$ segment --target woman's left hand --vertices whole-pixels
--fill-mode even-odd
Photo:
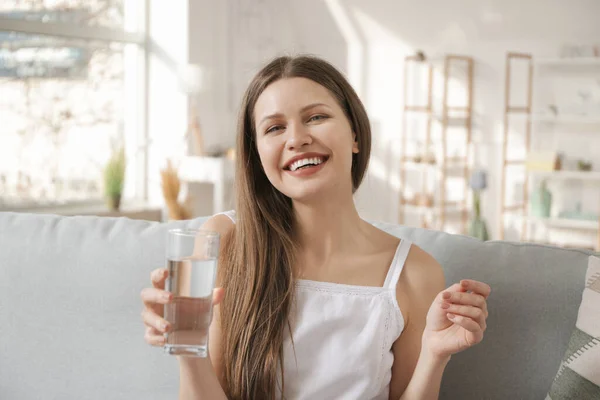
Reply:
[[[490,294],[491,288],[487,284],[473,280],[463,280],[459,283],[453,285],[438,294],[428,311],[426,325],[423,335],[423,348],[436,357],[444,358],[464,350],[482,341],[486,327],[486,320],[488,316],[487,299]]]

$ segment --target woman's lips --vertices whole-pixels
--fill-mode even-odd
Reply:
[[[304,177],[312,175],[320,171],[328,161],[328,158],[321,163],[317,165],[314,165],[302,167],[294,171],[289,170],[285,170],[287,173],[293,175],[291,176],[300,177]]]

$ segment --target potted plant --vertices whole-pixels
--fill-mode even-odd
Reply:
[[[104,170],[104,185],[106,198],[109,209],[114,211],[118,211],[120,207],[122,192],[123,192],[126,166],[126,159],[123,147],[121,146],[113,151],[111,157],[107,163]]]

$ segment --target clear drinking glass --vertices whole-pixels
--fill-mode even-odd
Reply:
[[[164,349],[168,354],[203,357],[207,357],[208,331],[212,314],[212,297],[217,267],[220,235],[214,232],[192,229],[176,229],[168,231],[166,251],[169,275],[166,282],[165,289],[173,294],[173,301],[164,307],[164,317],[171,325],[170,331],[165,334],[166,342]]]

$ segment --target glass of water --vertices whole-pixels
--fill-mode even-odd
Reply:
[[[212,299],[218,259],[220,235],[214,232],[192,229],[176,229],[168,231],[166,252],[169,274],[164,288],[173,294],[173,300],[164,307],[164,317],[171,325],[170,331],[165,334],[166,341],[164,347],[166,353],[177,355],[207,357],[208,333],[212,315]]]

